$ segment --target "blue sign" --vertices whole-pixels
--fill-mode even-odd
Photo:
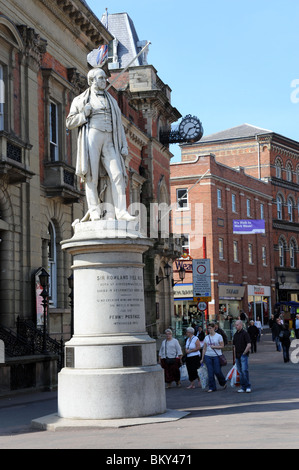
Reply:
[[[233,220],[233,233],[236,234],[250,234],[265,233],[265,220],[250,220],[247,219],[243,220]]]

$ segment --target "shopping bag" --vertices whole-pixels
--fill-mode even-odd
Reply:
[[[230,370],[227,375],[226,377],[226,381],[228,381],[229,380],[232,387],[239,386],[240,384],[240,376],[236,366],[236,363]]]
[[[207,368],[205,364],[202,364],[200,368],[197,370],[199,379],[201,384],[202,389],[205,389],[208,385],[208,373]]]
[[[180,379],[181,381],[188,380],[189,378],[186,365],[184,363],[180,368]]]
[[[293,340],[295,337],[295,332],[293,328],[291,331],[291,334],[290,336]]]

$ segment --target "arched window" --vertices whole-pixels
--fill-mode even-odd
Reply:
[[[288,215],[288,220],[291,222],[293,222],[293,202],[291,198],[289,197],[287,201]]]
[[[277,178],[281,178],[282,176],[282,163],[280,159],[278,158],[277,157],[275,164],[276,172],[276,176]]]
[[[296,169],[296,183],[299,184],[299,164]]]
[[[292,167],[290,163],[287,163],[286,168],[286,178],[288,182],[292,182]]]
[[[295,268],[296,266],[296,246],[294,241],[291,241],[290,244],[290,251],[289,249],[290,255],[290,266],[291,268]]]
[[[49,302],[53,307],[57,307],[57,259],[56,236],[56,232],[54,224],[51,220],[48,227],[49,238],[48,245],[48,272],[50,276],[49,281]]]
[[[282,197],[278,195],[276,200],[277,206],[277,219],[282,220],[282,210],[283,206],[282,201]]]
[[[280,267],[284,267],[285,263],[285,253],[284,244],[283,240],[279,240],[279,265]]]

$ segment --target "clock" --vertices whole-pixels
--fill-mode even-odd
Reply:
[[[195,142],[201,139],[203,135],[203,128],[201,122],[197,117],[189,115],[187,115],[187,116],[183,118],[179,126],[179,131],[180,135],[185,141],[190,142]]]

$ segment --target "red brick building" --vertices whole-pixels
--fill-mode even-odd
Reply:
[[[207,240],[207,257],[211,257],[212,267],[212,286],[224,282],[229,284],[238,283],[245,287],[244,294],[239,307],[252,314],[252,301],[257,314],[268,314],[278,300],[299,301],[298,257],[299,205],[299,143],[271,131],[245,124],[240,126],[205,137],[197,143],[182,145],[182,162],[171,166],[172,202],[176,200],[175,190],[180,186],[189,185],[196,168],[207,154],[211,153],[215,155],[215,161],[211,164],[212,168],[218,168],[218,177],[208,184],[209,174],[205,176],[198,188],[191,189],[190,200],[194,199],[203,202],[204,212],[203,234]],[[266,235],[232,235],[232,220],[234,219],[265,219]],[[214,289],[215,308],[210,304],[209,310],[217,315],[221,309],[221,299],[217,302],[217,289]],[[216,251],[216,238],[223,239],[223,256],[226,262],[219,259],[220,245]],[[201,250],[193,252],[190,240],[190,253],[193,258],[203,255]],[[221,191],[223,208],[219,207],[217,201]],[[234,250],[238,250],[238,262]],[[260,306],[266,307],[262,313]]]

